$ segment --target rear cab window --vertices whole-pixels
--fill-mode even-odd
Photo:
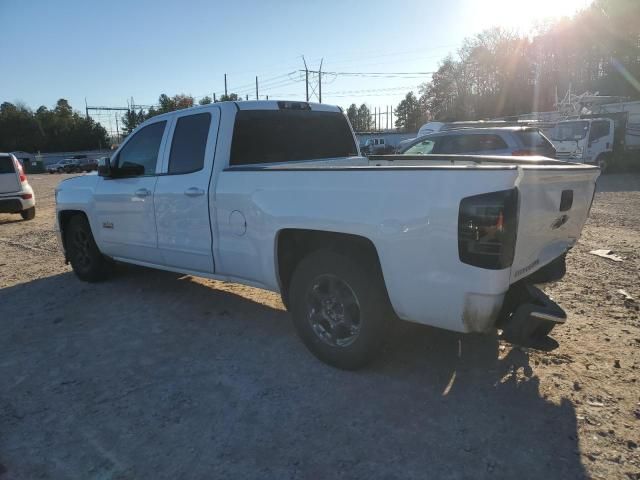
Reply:
[[[211,121],[211,114],[207,112],[198,114],[183,116],[178,118],[173,136],[169,160],[169,174],[183,174],[196,172],[202,169],[204,165],[206,145]]]
[[[336,112],[284,109],[278,110],[239,110],[236,115],[231,150],[230,165],[244,165],[338,158],[359,155],[353,135],[346,118],[341,112]]]

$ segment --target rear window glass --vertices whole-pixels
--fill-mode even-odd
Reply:
[[[15,173],[14,165],[12,159],[9,157],[4,156],[6,157],[0,157],[0,174]]]
[[[195,172],[202,169],[204,165],[205,152],[211,117],[209,113],[198,114],[185,116],[178,119],[173,137],[169,162],[169,173],[174,174],[181,174]]]
[[[520,140],[524,147],[531,148],[547,148],[551,146],[550,142],[537,130],[523,130],[519,131],[516,131],[515,134]]]
[[[344,115],[339,112],[318,112],[306,110],[246,110],[237,112],[234,129],[230,161],[231,165],[240,165],[308,160],[352,156],[357,155],[357,150],[351,130]]]

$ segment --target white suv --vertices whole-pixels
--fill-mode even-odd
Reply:
[[[0,213],[20,213],[24,220],[32,220],[35,216],[35,198],[33,190],[29,184],[25,173],[21,164],[14,155],[4,153],[0,153]]]

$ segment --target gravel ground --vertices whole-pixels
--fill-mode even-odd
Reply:
[[[39,206],[36,219],[25,223],[17,216],[0,216],[0,479],[269,478],[603,478],[640,479],[640,390],[637,380],[640,369],[640,175],[609,175],[601,178],[591,216],[580,243],[568,256],[569,271],[564,280],[544,287],[568,312],[569,322],[553,332],[561,347],[547,354],[505,345],[494,336],[466,336],[410,324],[399,325],[379,361],[360,372],[341,372],[316,361],[299,342],[277,295],[252,288],[123,265],[108,283],[82,284],[64,264],[55,239],[53,191],[60,175],[31,175]],[[595,248],[610,248],[625,259],[620,264],[587,253]],[[622,288],[637,300],[626,302],[618,290]]]

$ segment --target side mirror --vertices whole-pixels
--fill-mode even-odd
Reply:
[[[98,168],[97,166],[98,175],[104,177],[108,177],[112,176],[112,171],[110,159],[109,157],[104,157],[106,158],[100,158],[98,161]]]

